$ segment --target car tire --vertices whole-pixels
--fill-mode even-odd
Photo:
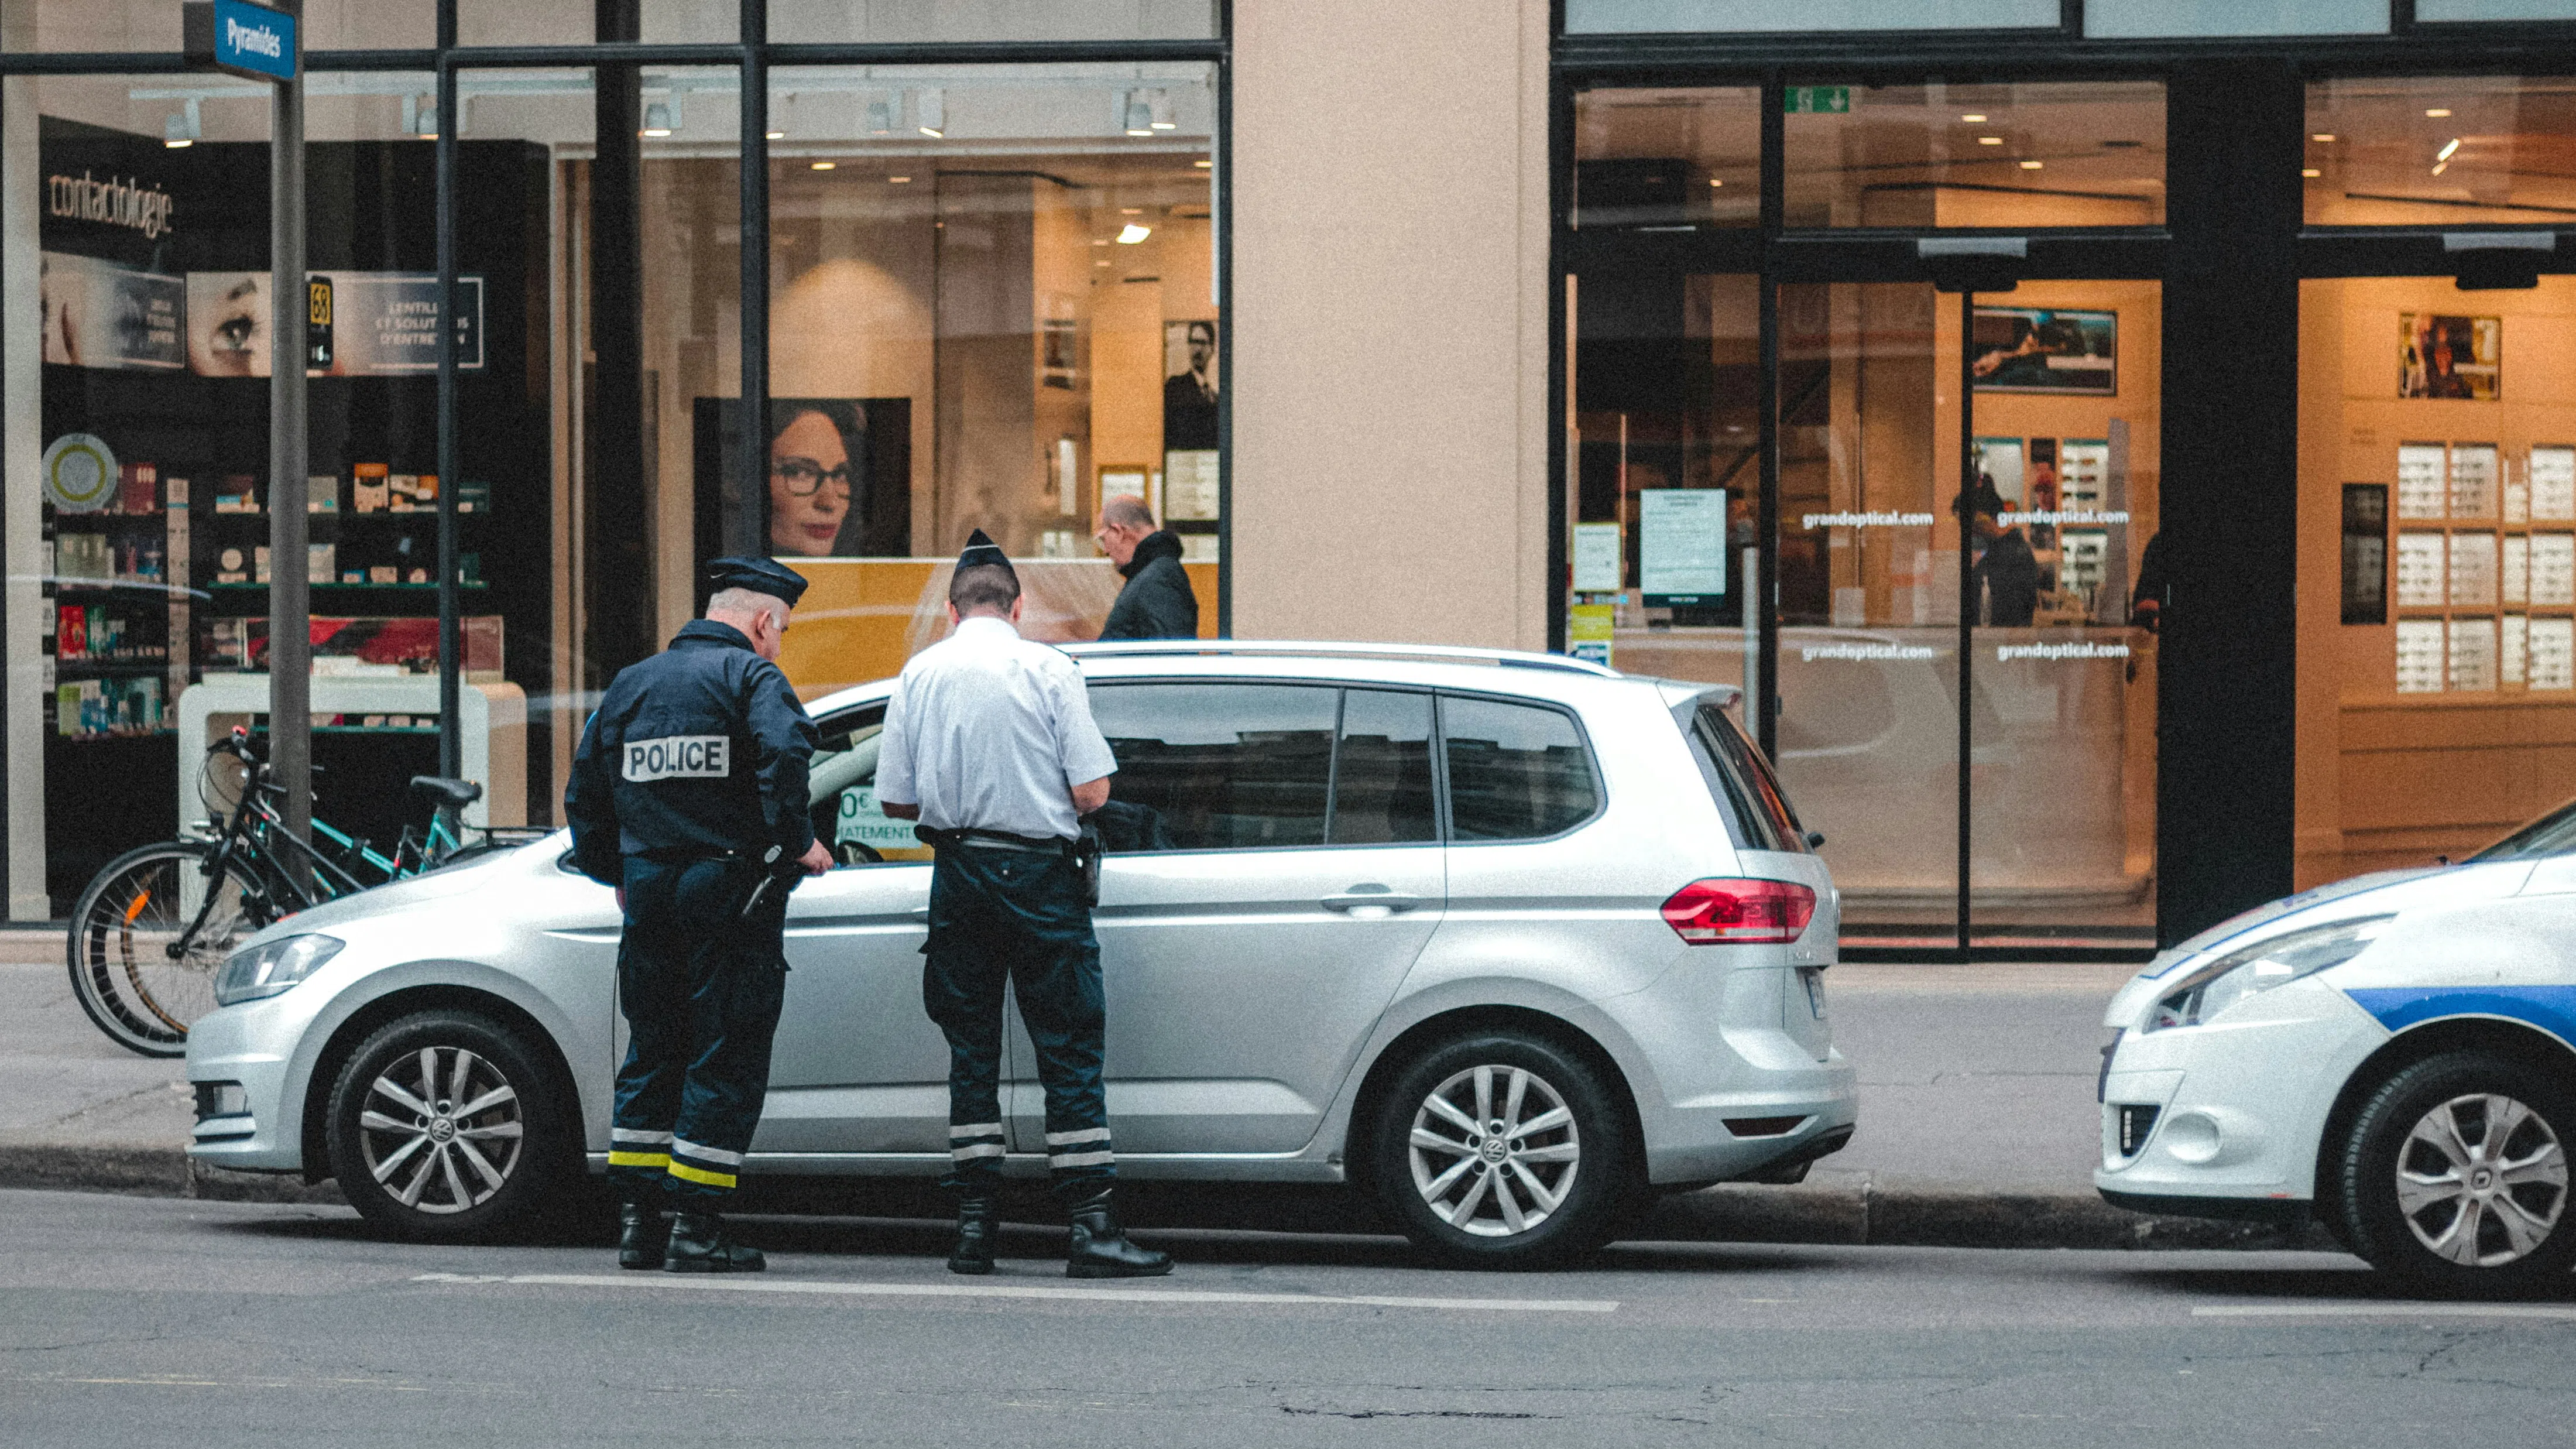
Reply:
[[[2569,1210],[2569,1146],[2576,1141],[2576,1093],[2564,1079],[2497,1053],[2470,1051],[2439,1055],[2403,1069],[2371,1093],[2352,1125],[2335,1172],[2336,1209],[2355,1253],[2415,1291],[2446,1296],[2514,1296],[2564,1285],[2576,1251],[2576,1213]]]
[[[1433,1046],[1401,1070],[1382,1097],[1373,1123],[1370,1174],[1381,1202],[1420,1250],[1450,1266],[1494,1270],[1554,1267],[1609,1240],[1635,1197],[1637,1152],[1624,1102],[1603,1073],[1570,1051],[1543,1038],[1506,1031],[1478,1034]]]
[[[520,1034],[478,1013],[441,1009],[406,1015],[372,1032],[347,1060],[328,1099],[327,1142],[330,1163],[345,1199],[377,1230],[399,1239],[425,1242],[469,1242],[523,1234],[538,1226],[567,1187],[576,1186],[580,1144],[575,1104]]]

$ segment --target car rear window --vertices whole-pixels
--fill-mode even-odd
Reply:
[[[1714,800],[1735,826],[1739,844],[1752,849],[1806,852],[1805,834],[1769,766],[1716,702],[1706,701],[1677,712]]]
[[[1589,819],[1599,807],[1599,791],[1588,750],[1571,717],[1553,708],[1444,694],[1440,707],[1448,779],[1453,840],[1482,841],[1541,838],[1561,833]]]

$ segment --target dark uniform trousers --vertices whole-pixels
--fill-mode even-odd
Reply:
[[[787,892],[773,888],[748,920],[740,914],[757,875],[755,866],[729,858],[624,857],[625,928],[617,960],[621,1008],[630,1029],[630,1047],[616,1079],[610,1175],[628,1200],[649,1201],[661,1193],[683,1198],[719,1198],[732,1190],[762,1110],[769,1075],[772,1037],[782,1009],[786,966],[781,943]]]
[[[1088,1197],[1115,1177],[1103,1086],[1105,1012],[1100,958],[1082,874],[1062,855],[968,845],[938,850],[933,870],[924,980],[924,1008],[951,1045],[951,1172],[942,1185],[968,1196],[987,1195],[999,1186],[1005,1137],[998,1089],[1005,982],[1012,985],[1036,1052],[1044,1096],[1050,1173],[1060,1194],[1073,1201]]]

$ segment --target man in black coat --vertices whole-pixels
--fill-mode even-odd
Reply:
[[[1151,513],[1139,498],[1121,494],[1104,503],[1096,538],[1127,581],[1107,617],[1100,638],[1104,641],[1131,639],[1198,638],[1198,602],[1181,561],[1182,549],[1178,536],[1155,528]]]

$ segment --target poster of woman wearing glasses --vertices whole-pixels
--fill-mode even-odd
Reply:
[[[700,555],[709,558],[738,548],[745,537],[765,539],[764,551],[783,559],[823,557],[902,557],[910,552],[909,399],[773,398],[769,406],[766,484],[746,490],[737,484],[741,404],[735,399],[699,398],[694,407]]]

